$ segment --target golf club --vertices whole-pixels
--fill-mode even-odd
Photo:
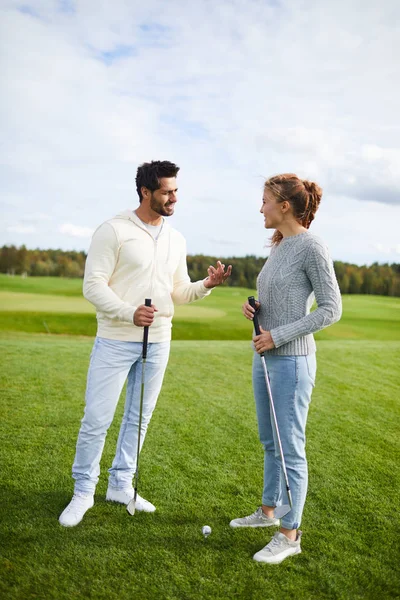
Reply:
[[[142,360],[141,386],[140,405],[139,413],[138,436],[136,463],[136,468],[134,482],[134,495],[127,506],[128,513],[133,516],[135,513],[137,494],[139,470],[139,464],[140,446],[143,403],[144,396],[145,374],[145,367],[147,356],[149,326],[145,326],[144,329],[143,339]],[[145,299],[145,306],[151,306],[151,299]]]
[[[292,509],[292,499],[286,467],[277,420],[273,398],[265,358],[264,353],[260,353],[260,357],[264,371],[266,386],[270,403],[271,413],[272,411],[274,425],[279,448],[280,455],[285,481],[289,505],[285,504],[275,507],[274,514],[275,518],[281,518],[287,514]],[[253,319],[254,329],[257,336],[261,334],[257,315],[255,312]],[[256,304],[254,296],[251,296],[247,298],[250,306],[256,310]]]

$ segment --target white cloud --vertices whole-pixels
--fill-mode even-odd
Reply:
[[[36,233],[37,229],[33,226],[23,225],[15,225],[7,227],[7,231],[13,233],[23,234],[27,234]]]
[[[183,4],[178,0],[170,0],[167,11],[160,0],[130,3],[123,0],[99,3],[94,0],[77,0],[69,11],[56,0],[24,1],[25,13],[12,1],[0,8],[3,92],[0,98],[3,149],[0,168],[6,214],[10,223],[38,224],[37,245],[71,247],[71,237],[88,246],[88,233],[81,237],[46,226],[46,220],[24,218],[20,215],[51,214],[55,223],[85,223],[90,230],[123,208],[136,206],[134,179],[137,163],[154,158],[166,158],[180,163],[180,200],[173,223],[187,235],[189,252],[219,253],[222,239],[238,254],[262,254],[268,233],[263,231],[258,213],[263,176],[288,170],[317,180],[324,189],[324,200],[314,225],[324,237],[330,238],[332,255],[349,260],[379,260],[380,253],[370,245],[384,219],[388,248],[396,247],[400,203],[399,88],[396,57],[400,49],[396,28],[400,13],[398,2],[308,0],[269,2],[262,0],[236,0]],[[359,228],[357,248],[347,232],[350,211]],[[9,230],[3,233],[3,243],[23,243],[23,236]],[[339,222],[332,230],[340,204]]]
[[[382,243],[377,243],[372,246],[380,253],[390,255],[395,254],[400,255],[400,244],[395,245],[397,246],[391,247]]]
[[[24,214],[21,218],[22,222],[33,223],[40,223],[47,222],[52,220],[52,216],[47,214],[41,213],[33,213],[31,214],[27,213],[29,214]]]
[[[83,238],[90,238],[93,233],[93,229],[85,227],[82,227],[67,223],[60,226],[59,229],[60,233],[65,234],[72,237]]]

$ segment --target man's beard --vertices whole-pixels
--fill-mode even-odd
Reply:
[[[151,194],[150,203],[150,207],[153,211],[162,216],[167,217],[173,215],[173,210],[172,212],[168,211],[165,207],[169,207],[173,206],[173,203],[167,202],[165,205],[163,204],[155,198],[153,194]]]

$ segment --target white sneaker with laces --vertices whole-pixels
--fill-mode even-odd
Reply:
[[[87,510],[93,507],[94,503],[94,495],[81,492],[75,492],[70,502],[59,517],[59,522],[62,526],[69,527],[73,527],[80,523]]]
[[[278,564],[289,556],[301,553],[300,541],[301,541],[302,532],[298,529],[296,541],[292,541],[280,532],[276,532],[271,541],[261,550],[254,555],[253,559],[258,562],[262,562],[272,564]]]
[[[234,519],[230,522],[230,526],[234,528],[243,527],[262,527],[279,526],[280,521],[274,517],[271,518],[266,516],[262,510],[262,507],[259,507],[254,513],[248,516],[241,518]]]
[[[119,490],[108,485],[106,496],[106,500],[123,504],[128,505],[130,501],[134,496],[134,491],[133,487],[127,488],[123,490]],[[136,510],[146,512],[154,512],[157,508],[151,503],[137,494],[136,502],[135,506]]]

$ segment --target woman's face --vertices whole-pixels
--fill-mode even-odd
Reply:
[[[275,197],[271,191],[267,187],[264,190],[262,205],[260,211],[264,216],[264,224],[265,228],[270,229],[277,229],[283,218],[282,208],[282,204],[277,202]]]

